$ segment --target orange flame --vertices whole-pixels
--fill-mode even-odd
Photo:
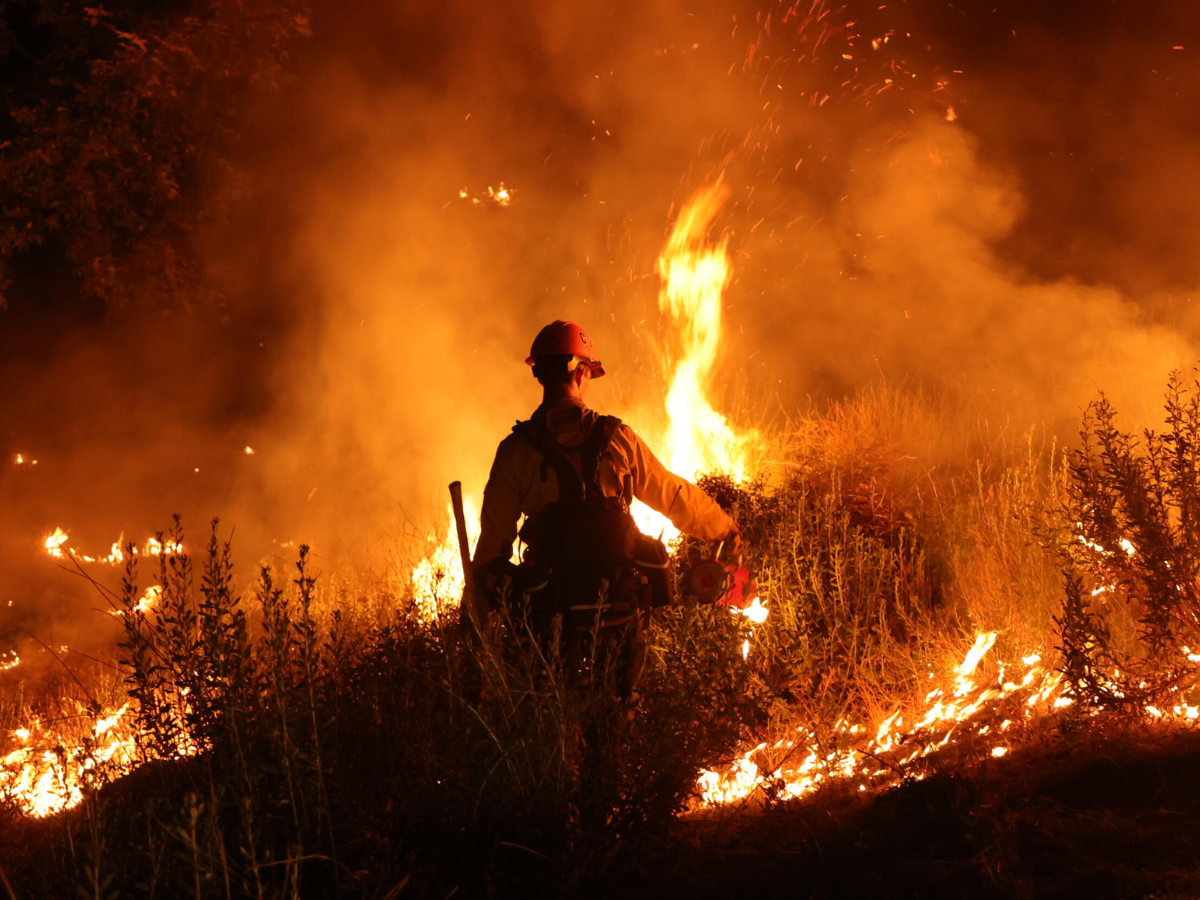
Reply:
[[[162,587],[159,585],[152,585],[145,590],[143,594],[132,608],[132,611],[145,613],[154,608],[162,597]],[[116,616],[126,615],[125,609],[112,609],[109,614]]]
[[[668,356],[670,383],[665,403],[668,425],[662,441],[667,448],[666,467],[690,480],[703,473],[723,472],[741,481],[746,471],[746,446],[752,435],[737,433],[706,396],[719,359],[723,335],[722,309],[724,292],[733,273],[725,234],[713,242],[709,235],[729,192],[721,180],[698,190],[681,210],[656,265],[662,281],[658,299],[659,310],[670,318],[677,352]],[[636,502],[632,511],[643,532],[673,539],[679,533],[666,518]]]
[[[666,401],[670,424],[668,443],[670,450],[668,467],[687,478],[710,472],[725,472],[740,480],[745,474],[744,438],[735,433],[724,416],[713,408],[705,395],[719,360],[723,334],[722,313],[724,291],[733,273],[727,251],[727,234],[710,245],[709,232],[728,195],[728,189],[720,181],[696,192],[680,213],[656,267],[663,282],[658,301],[660,310],[668,314],[682,346]]]
[[[27,815],[38,817],[48,816],[76,806],[83,799],[83,788],[90,774],[100,766],[110,767],[117,772],[131,771],[135,764],[135,745],[124,718],[131,706],[127,703],[94,720],[88,733],[71,739],[46,727],[39,719],[28,727],[16,729],[12,734],[23,745],[0,758],[0,796],[13,801]]]
[[[64,531],[61,527],[57,527],[53,533],[45,538],[44,543],[45,550],[54,558],[65,558],[66,554],[63,548],[69,538],[68,533]]]
[[[69,555],[75,562],[100,563],[115,565],[125,562],[124,534],[111,544],[109,553],[104,556],[96,557],[83,553],[68,545],[69,535],[62,527],[56,527],[55,531],[44,539],[43,547],[50,556],[57,559],[66,559]],[[143,552],[149,555],[161,555],[164,551],[169,555],[181,555],[184,551],[183,544],[168,540],[161,542],[152,536],[147,542]],[[133,552],[137,555],[139,551],[135,548]]]
[[[802,797],[835,780],[858,780],[860,791],[897,784],[905,767],[966,740],[990,738],[993,734],[1009,734],[1016,723],[1031,723],[1042,716],[1071,705],[1062,673],[1042,665],[1041,653],[1031,652],[1019,658],[1025,674],[1018,680],[1005,679],[1006,663],[998,663],[998,677],[980,687],[971,679],[996,642],[997,632],[980,633],[961,661],[925,696],[926,709],[908,719],[898,710],[874,728],[874,737],[865,741],[872,728],[843,721],[836,725],[834,750],[827,749],[830,741],[819,742],[814,734],[801,730],[793,740],[778,741],[771,749],[786,752],[785,765],[763,773],[754,757],[769,746],[760,742],[721,771],[706,770],[696,782],[701,805],[716,806],[747,800],[761,788],[769,787],[781,799]],[[1148,705],[1146,715],[1158,720],[1190,725],[1200,718],[1200,703],[1190,696],[1166,711]],[[1009,754],[1011,745],[1002,743],[989,746],[986,753],[996,760]],[[804,754],[800,764],[786,764],[786,760]]]
[[[458,608],[464,589],[463,568],[452,507],[448,507],[450,518],[447,534],[442,540],[432,533],[426,538],[429,545],[427,553],[410,571],[410,584],[419,617],[426,621],[434,620]],[[470,547],[472,554],[479,535],[479,509],[472,498],[464,496],[464,507]]]
[[[709,770],[701,774],[697,786],[702,804],[712,806],[742,801],[770,782],[779,798],[800,798],[832,780],[858,778],[875,785],[885,784],[906,766],[957,741],[984,710],[994,710],[999,702],[1020,690],[1030,693],[1022,708],[1027,719],[1057,705],[1063,689],[1061,674],[1040,667],[1037,653],[1023,658],[1028,670],[1020,684],[1006,682],[978,689],[969,678],[995,644],[997,632],[980,633],[960,664],[953,669],[953,687],[948,691],[937,687],[926,696],[927,709],[906,728],[904,715],[897,711],[879,723],[869,741],[861,743],[872,730],[861,724],[838,723],[835,731],[840,739],[834,750],[829,750],[810,732],[800,732],[795,740],[778,742],[772,749],[788,751],[789,758],[803,755],[800,763],[763,773],[752,757],[768,745],[763,743],[743,754],[724,772]],[[992,746],[991,755],[998,758],[1008,752],[1007,746]],[[886,754],[894,755],[897,750],[903,754],[883,766],[879,760]],[[981,723],[973,733],[986,735],[992,726]],[[1011,723],[1006,721],[999,729],[1006,732]]]

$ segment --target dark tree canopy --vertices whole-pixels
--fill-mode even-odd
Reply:
[[[206,294],[190,240],[196,229],[217,219],[239,187],[232,161],[240,117],[252,93],[275,86],[298,42],[310,34],[310,14],[305,0],[112,0],[102,8],[73,0],[0,0],[0,306],[4,305],[15,263],[37,248],[52,247],[51,263],[71,269],[84,293],[109,302],[190,303]]]

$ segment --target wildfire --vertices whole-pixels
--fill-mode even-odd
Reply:
[[[184,551],[181,543],[169,540],[161,541],[157,537],[152,537],[148,539],[144,549],[144,554],[157,556],[165,553],[168,555],[182,555]]]
[[[146,589],[146,590],[133,607],[133,611],[145,613],[153,609],[161,598],[162,594],[162,587],[158,585],[153,585]],[[110,611],[111,615],[118,616],[126,614],[124,609],[115,609]]]
[[[659,310],[669,317],[678,348],[668,352],[667,365],[671,373],[665,404],[667,427],[659,445],[667,447],[666,466],[672,471],[691,479],[708,472],[724,472],[739,480],[745,476],[747,435],[738,434],[710,402],[706,394],[720,356],[723,334],[722,311],[724,293],[732,273],[727,234],[711,241],[712,227],[729,193],[721,180],[698,190],[681,210],[659,258],[656,269],[662,281],[658,299]],[[673,525],[663,516],[637,502],[632,510],[641,530],[669,541],[679,535]]]
[[[762,603],[760,597],[755,596],[749,605],[741,609],[734,609],[733,611],[744,616],[752,622],[756,624],[761,624],[766,621],[768,614],[768,609]]]
[[[466,188],[462,188],[458,195],[460,199],[470,201],[473,206],[480,206],[486,204],[502,207],[507,207],[512,203],[514,191],[501,181],[497,187],[487,186],[486,191],[478,195],[474,195]]]
[[[64,546],[69,539],[69,535],[61,527],[57,527],[53,533],[45,538],[44,542],[44,546],[47,552],[52,556],[56,558],[65,558],[66,554],[63,549]]]
[[[97,713],[81,707],[79,716],[70,716],[50,723],[38,718],[10,733],[19,746],[0,758],[0,798],[10,800],[27,815],[44,818],[79,805],[89,782],[98,778],[101,770],[109,777],[131,772],[138,762],[130,714],[134,701]],[[453,520],[444,540],[430,534],[430,551],[411,571],[411,582],[420,617],[431,621],[458,604],[463,588],[463,572]],[[110,556],[99,560],[79,554],[68,546],[69,534],[58,528],[42,542],[48,555],[63,559],[69,554],[83,561],[119,562],[125,558],[119,541],[113,544]],[[144,555],[177,554],[184,548],[178,543],[151,537],[140,551]],[[145,612],[155,608],[162,596],[162,587],[152,586],[144,592],[134,609]],[[465,504],[472,546],[478,537],[478,505],[466,497]],[[176,751],[181,755],[193,755],[201,749],[186,739]],[[14,653],[0,664],[0,671],[15,667],[21,659]]]
[[[745,753],[721,773],[710,769],[700,775],[697,786],[702,806],[716,806],[745,801],[761,789],[782,800],[803,797],[834,780],[859,781],[859,790],[891,787],[906,776],[920,781],[922,773],[906,773],[906,767],[965,741],[1009,732],[1017,722],[1026,723],[1072,704],[1061,673],[1041,664],[1041,654],[1032,652],[1020,658],[1024,671],[1019,681],[1004,678],[1010,667],[999,661],[997,678],[981,686],[972,678],[983,660],[996,644],[997,632],[981,633],[948,678],[925,696],[926,707],[918,715],[906,716],[897,710],[873,729],[843,721],[834,728],[833,750],[828,737],[819,742],[813,733],[800,730],[795,738],[783,739],[769,746],[764,741]],[[1188,723],[1200,719],[1200,707],[1184,700],[1167,712],[1147,706],[1146,713],[1156,719]],[[995,744],[986,751],[993,758],[1002,758],[1012,750],[1008,744]],[[772,754],[784,761],[765,771],[758,765]],[[787,763],[801,757],[800,764]]]
[[[436,534],[429,534],[426,540],[430,546],[426,555],[413,568],[410,575],[410,583],[419,616],[424,620],[433,620],[458,608],[464,589],[464,579],[461,556],[452,508],[448,506],[450,521],[445,537],[440,539]],[[464,496],[464,509],[468,530],[470,549],[472,553],[479,536],[479,519],[478,508],[472,498]]]
[[[1044,663],[1041,651],[1026,652],[1012,665],[996,660],[994,677],[981,677],[981,668],[997,644],[998,632],[979,633],[958,663],[941,674],[929,673],[934,686],[914,710],[898,710],[877,723],[839,721],[830,735],[795,727],[773,742],[761,741],[722,770],[703,771],[696,785],[701,805],[712,806],[744,802],[761,792],[776,799],[798,799],[834,782],[848,784],[860,791],[887,789],[906,779],[925,778],[919,762],[953,747],[966,747],[979,759],[1000,759],[1009,754],[1016,739],[1013,727],[1029,724],[1072,703],[1061,673]],[[88,709],[53,726],[38,719],[10,733],[19,746],[0,758],[0,798],[8,798],[28,815],[41,817],[61,812],[80,803],[89,784],[101,777],[130,772],[138,763],[128,701],[99,715]],[[432,621],[456,605],[463,589],[463,575],[455,528],[452,521],[443,539],[429,534],[429,553],[411,570],[410,581],[420,617]],[[1178,701],[1167,710],[1147,706],[1147,717],[1193,726],[1200,720],[1200,702],[1181,689]],[[767,620],[768,608],[756,597],[746,608],[730,610],[757,627]],[[49,554],[64,554],[69,537],[61,527],[43,541]],[[152,538],[143,551],[148,554],[180,552],[178,544]],[[478,537],[476,502],[465,500],[472,548]],[[161,598],[161,588],[150,587],[135,608],[149,611]],[[186,741],[177,752],[192,755],[201,749]],[[1129,541],[1120,541],[1121,552],[1136,553]],[[750,654],[752,630],[743,645],[743,656]],[[0,671],[21,662],[13,653],[11,662],[0,665]],[[1199,656],[1189,646],[1181,650],[1190,659]]]
[[[47,536],[43,542],[44,549],[52,558],[65,559],[69,557],[81,562],[115,565],[123,563],[126,559],[126,552],[123,548],[124,534],[113,542],[107,555],[97,557],[80,552],[68,545],[69,535],[62,527],[56,527],[53,533]],[[147,555],[160,555],[164,553],[178,555],[183,553],[183,544],[169,540],[161,541],[154,537],[150,537],[141,552]],[[134,547],[134,554],[140,552]]]
[[[505,186],[504,182],[500,182],[498,188],[494,189],[489,185],[487,189],[488,196],[494,200],[498,205],[505,206],[509,205],[512,200],[512,193],[510,189]]]
[[[682,347],[665,401],[670,423],[667,442],[670,449],[669,468],[689,478],[708,472],[725,472],[740,480],[745,475],[744,439],[735,433],[722,414],[713,409],[706,396],[719,357],[723,336],[722,313],[723,295],[732,273],[725,234],[712,246],[708,238],[715,219],[728,196],[728,190],[721,181],[698,191],[681,211],[656,267],[663,282],[658,301],[660,310],[668,314]]]
[[[83,799],[83,788],[101,766],[118,775],[130,771],[135,765],[135,742],[124,719],[131,705],[127,703],[95,719],[85,733],[72,735],[60,732],[37,719],[27,727],[15,729],[12,736],[22,745],[0,758],[0,796],[13,801],[27,815],[38,817],[48,816],[76,806]]]
[[[769,747],[762,742],[733,763],[726,772],[705,771],[697,783],[703,805],[716,806],[744,800],[760,789],[769,789],[779,800],[803,797],[832,780],[860,779],[860,788],[886,786],[896,782],[906,766],[955,742],[970,731],[969,725],[980,717],[976,734],[987,734],[992,728],[979,713],[996,710],[1002,700],[1019,691],[1029,692],[1031,702],[1022,706],[1026,719],[1039,711],[1035,706],[1061,691],[1061,675],[1036,665],[1039,657],[1033,653],[1021,683],[997,683],[978,690],[970,678],[996,641],[997,632],[981,633],[953,672],[953,687],[935,688],[924,698],[929,705],[921,715],[907,719],[898,710],[872,729],[860,723],[839,722],[834,730],[836,739],[832,749],[810,732],[801,730],[795,738],[777,741],[770,750],[784,755],[785,762],[763,773],[754,757]],[[1004,756],[1007,746],[992,747],[991,756]],[[800,758],[799,764],[788,765],[785,760]],[[1008,731],[1011,720],[999,730]]]

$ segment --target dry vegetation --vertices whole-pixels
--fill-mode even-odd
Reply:
[[[1068,714],[1014,740],[1039,745],[1063,784],[1065,760],[1120,733],[1126,749],[1146,740],[1141,707],[1116,703],[1106,667],[1118,652],[1162,675],[1159,694],[1183,683],[1187,654],[1156,664],[1193,632],[1191,589],[1163,591],[1167,571],[1194,573],[1192,433],[1197,401],[1174,391],[1182,438],[1151,438],[1149,457],[1121,437],[1102,404],[1086,429],[1101,441],[1068,458],[1030,437],[1013,446],[979,439],[955,457],[928,442],[961,418],[946,401],[884,389],[792,422],[770,480],[738,486],[717,477],[704,483],[738,518],[772,613],[759,627],[719,609],[679,607],[656,613],[642,701],[630,721],[616,707],[604,659],[569,685],[556,647],[539,647],[518,609],[479,640],[465,640],[454,622],[422,620],[413,607],[402,564],[386,579],[314,578],[305,550],[291,574],[263,570],[255,587],[237,590],[230,548],[216,527],[204,553],[162,559],[158,611],[138,612],[139,574],[132,566],[117,602],[124,610],[123,677],[91,686],[138,700],[138,770],[113,781],[97,766],[75,810],[40,821],[0,808],[0,864],[12,897],[419,897],[639,893],[638,884],[675,884],[702,895],[752,861],[765,888],[789,854],[807,867],[804,880],[779,874],[779,883],[837,896],[836,865],[863,876],[871,847],[959,859],[971,870],[925,896],[1035,893],[1021,795],[1039,781],[1028,761],[981,769],[972,743],[902,773],[899,788],[878,795],[835,783],[803,801],[776,802],[769,780],[744,805],[756,812],[731,829],[726,813],[693,813],[699,773],[729,763],[762,741],[761,768],[783,766],[790,751],[775,740],[804,728],[823,748],[845,743],[845,722],[878,723],[897,710],[920,708],[932,673],[950,673],[978,632],[997,631],[997,656],[1009,659],[1062,646],[1076,701]],[[1071,522],[1088,522],[1087,540],[1111,546],[1126,529],[1147,561],[1081,551]],[[9,698],[0,707],[4,735],[31,714],[32,698]],[[874,892],[898,896],[929,879],[925,871],[875,886]],[[1101,611],[1081,600],[1100,578],[1118,591]],[[1095,704],[1123,709],[1122,717],[1087,715]],[[681,565],[701,551],[686,543],[677,555]]]

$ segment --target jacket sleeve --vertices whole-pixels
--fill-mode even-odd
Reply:
[[[520,490],[514,467],[512,439],[506,439],[498,448],[484,492],[481,514],[481,529],[473,560],[476,567],[499,558],[507,561],[512,553],[512,546],[518,532],[517,526],[521,515],[521,501]]]
[[[700,488],[668,470],[631,430],[629,434],[635,457],[633,467],[635,474],[634,493],[637,498],[656,511],[667,517],[680,531],[703,540],[714,541],[723,539],[736,529],[736,525],[728,514],[706,493]]]

